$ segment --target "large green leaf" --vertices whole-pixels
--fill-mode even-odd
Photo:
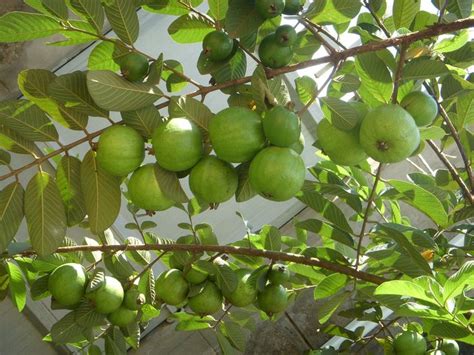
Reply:
[[[320,99],[322,109],[325,116],[333,125],[342,130],[351,130],[357,125],[359,120],[357,111],[353,106],[346,102],[342,100],[332,97],[326,97]]]
[[[65,0],[42,0],[43,5],[49,12],[51,14],[54,16],[64,20],[67,20],[69,16],[68,8],[67,8]]]
[[[394,280],[385,282],[376,288],[374,295],[379,296],[389,295],[393,295],[405,297],[411,297],[422,301],[427,302],[439,308],[435,298],[429,293],[429,290],[426,290],[422,287],[411,281],[401,280]]]
[[[444,292],[443,296],[445,301],[451,298],[456,297],[461,293],[474,287],[474,261],[466,261],[457,272],[450,276],[444,285]]]
[[[87,84],[90,94],[97,105],[105,110],[116,111],[131,111],[140,109],[150,105],[162,97],[161,91],[157,88],[148,84],[140,83],[133,83],[125,79],[117,74],[110,71],[102,70],[98,71],[91,71],[87,73]]]
[[[203,129],[207,131],[208,125],[210,121],[214,115],[206,105],[199,101],[193,98],[187,96],[175,97],[177,96],[171,98],[170,103],[168,108],[170,117],[185,117],[192,120],[199,126]]]
[[[225,18],[228,10],[228,0],[209,0],[208,2],[211,16],[216,20],[221,20]]]
[[[126,43],[131,45],[137,40],[139,33],[139,21],[133,1],[127,0],[115,0],[113,1],[107,1],[104,5],[105,12],[113,30],[120,39]]]
[[[121,202],[120,179],[110,175],[104,171],[98,166],[94,151],[89,151],[84,158],[81,167],[81,176],[80,176],[85,205],[89,221],[89,225],[92,232],[96,234],[104,231],[114,223],[119,213]]]
[[[161,189],[166,197],[176,202],[183,203],[187,202],[188,198],[186,194],[182,188],[176,173],[166,170],[162,168],[156,164],[154,168],[156,179]]]
[[[317,10],[318,11],[315,16],[311,16],[312,14],[308,14],[313,22],[318,23],[344,24],[350,22],[354,18],[355,18],[360,11],[361,7],[361,1],[345,0],[328,0],[324,2],[316,2],[315,6],[317,7],[323,5],[325,6]]]
[[[453,322],[443,321],[439,322],[436,322],[431,328],[429,332],[432,336],[445,338],[452,339],[460,339],[468,337],[470,338],[470,342],[463,340],[471,344],[474,344],[474,337],[467,327],[463,327]]]
[[[153,133],[156,128],[163,120],[158,110],[152,105],[138,110],[133,111],[129,111],[121,112],[122,118],[126,125],[131,127],[138,131],[143,137],[147,138],[151,138]]]
[[[448,5],[447,6],[447,10],[452,13],[454,13],[460,18],[462,18],[469,17],[471,13],[472,9],[472,0],[447,0]]]
[[[15,264],[11,262],[7,262],[6,264],[9,277],[9,284],[10,294],[13,302],[20,313],[24,308],[26,304],[26,289],[25,282],[23,278],[23,275],[20,268]]]
[[[259,14],[255,6],[254,2],[247,0],[229,0],[228,9],[225,20],[225,29],[232,38],[239,38],[257,31],[259,27],[263,24],[264,20]]]
[[[213,72],[212,73],[213,78],[215,79],[217,83],[222,83],[227,81],[232,80],[238,79],[244,77],[246,73],[247,65],[246,55],[243,50],[239,48],[235,53],[230,60]]]
[[[269,225],[265,225],[260,232],[260,234],[264,248],[265,249],[269,250],[280,251],[281,249],[281,235],[280,231],[276,227]]]
[[[322,304],[318,311],[318,319],[321,324],[326,323],[334,313],[350,296],[351,292],[344,292],[332,297]]]
[[[29,236],[33,249],[40,255],[48,255],[61,245],[66,233],[66,216],[60,194],[53,178],[48,174],[44,172],[38,172],[30,181],[27,186],[25,194],[25,214],[28,227]]]
[[[119,60],[124,56],[129,53],[125,48],[112,42],[102,41],[93,49],[89,56],[88,61],[88,70],[109,70],[115,72],[120,69]]]
[[[325,277],[324,279],[319,282],[314,291],[314,299],[316,300],[321,299],[332,296],[345,287],[347,283],[347,276],[342,274],[335,273]]]
[[[440,76],[444,75],[449,74],[449,71],[445,64],[442,61],[433,59],[422,59],[418,60],[415,60],[408,63],[404,66],[402,75],[403,79],[408,80],[414,80],[434,78]]]
[[[24,204],[24,190],[22,186],[19,182],[13,182],[4,188],[0,193],[0,252],[4,252],[16,234],[24,216],[23,206]]]
[[[8,12],[0,18],[0,42],[16,42],[27,41],[39,38],[50,36],[61,31],[62,27],[59,22],[51,17],[40,14],[21,12]]]
[[[36,150],[35,145],[30,141],[26,139],[15,131],[1,124],[0,125],[0,147],[1,147],[15,153],[22,154],[34,154]]]
[[[180,0],[159,0],[157,1],[146,1],[146,6],[143,7],[143,9],[150,12],[170,15],[179,16],[187,14],[189,11],[185,4],[181,3]],[[188,4],[195,8],[199,6],[204,0],[190,0],[185,3]]]
[[[361,86],[365,88],[369,92],[363,98],[368,101],[371,98],[376,101],[384,103],[389,102],[391,95],[393,86],[391,76],[386,64],[374,53],[366,53],[356,57],[355,64],[356,69],[361,81]]]
[[[257,195],[257,193],[252,187],[250,183],[249,170],[250,165],[248,161],[247,163],[243,163],[237,166],[236,168],[238,175],[238,186],[235,194],[235,198],[237,202],[243,202],[248,200]]]
[[[295,79],[295,85],[296,91],[301,102],[305,105],[313,99],[317,93],[317,85],[315,80],[308,76],[302,76]]]
[[[168,33],[175,42],[180,43],[190,43],[201,42],[208,33],[214,30],[213,24],[206,19],[200,16],[193,13],[189,13],[191,14],[181,16],[174,21],[168,28]]]
[[[420,10],[421,0],[394,0],[393,5],[393,21],[396,29],[403,28],[409,28],[416,15]]]
[[[74,311],[67,314],[51,327],[51,337],[53,341],[57,344],[61,344],[72,343],[80,341],[85,340],[85,338],[82,332],[85,329],[77,323],[75,317],[75,311]]]
[[[96,29],[98,33],[101,33],[103,27],[104,21],[104,12],[102,7],[99,1],[95,0],[69,0],[70,5],[74,12],[89,22]]]
[[[455,51],[463,47],[467,43],[469,39],[469,35],[468,30],[462,30],[448,38],[445,38],[440,41],[436,43],[433,49],[434,50],[441,53],[445,53]]]
[[[295,226],[304,230],[315,233],[315,234],[320,236],[326,244],[328,239],[336,241],[351,247],[355,246],[351,235],[345,231],[334,226],[334,225],[315,219],[308,219],[296,223]]]

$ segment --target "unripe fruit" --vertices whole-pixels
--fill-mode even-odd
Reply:
[[[95,290],[91,293],[86,296],[94,302],[95,308],[98,313],[107,314],[111,313],[118,309],[121,305],[123,301],[124,297],[124,292],[123,288],[121,284],[118,280],[113,277],[105,276],[103,284],[99,288]]]
[[[155,286],[156,293],[159,298],[164,302],[170,305],[178,305],[182,303],[186,300],[189,289],[188,283],[184,278],[182,271],[175,269],[171,269],[161,273],[156,281]]]
[[[283,147],[288,147],[297,142],[300,136],[301,128],[299,117],[293,112],[280,105],[274,107],[263,115],[262,121],[264,132],[267,138],[272,145]]]
[[[458,343],[454,340],[448,339],[444,339],[443,338],[442,343],[439,347],[446,355],[458,355],[459,353],[460,352]]]
[[[144,303],[146,302],[145,295],[142,293],[136,288],[131,288],[125,292],[124,300],[123,302],[123,306],[131,310],[139,310]]]
[[[291,61],[293,57],[293,52],[290,46],[284,46],[280,45],[276,37],[275,32],[265,37],[260,44],[258,50],[258,54],[261,61],[264,66],[271,68],[279,68],[288,65]]]
[[[277,28],[275,32],[275,36],[278,42],[281,46],[290,46],[294,45],[297,39],[297,34],[293,26],[287,25],[282,25]]]
[[[48,282],[48,288],[55,300],[63,306],[69,307],[78,304],[84,295],[87,282],[87,275],[82,265],[73,263],[67,263],[56,268],[49,277]]]
[[[296,152],[296,153],[301,154],[303,153],[305,145],[305,139],[303,133],[301,133],[299,137],[298,141],[290,145],[289,148],[290,148]]]
[[[268,284],[263,291],[258,293],[257,298],[257,302],[258,308],[265,312],[270,316],[274,314],[279,313],[285,310],[287,306],[288,302],[288,295],[286,289],[280,285]]]
[[[290,15],[295,15],[299,13],[302,9],[303,8],[303,4],[299,1],[301,0],[285,0],[285,6],[283,12],[283,14]]]
[[[212,282],[208,280],[202,289],[200,293],[189,298],[188,305],[194,313],[202,316],[209,315],[215,313],[221,309],[222,307],[223,298],[221,292],[217,286]]]
[[[184,276],[185,278],[189,283],[197,285],[205,281],[209,275],[208,273],[197,268],[193,266],[191,266]]]
[[[233,305],[239,307],[243,307],[247,306],[251,304],[255,301],[257,293],[256,286],[250,282],[249,278],[251,274],[251,271],[246,269],[240,269],[236,271],[238,279],[238,283],[236,288],[233,292],[229,293],[223,292],[226,299]]]
[[[277,284],[279,285],[284,283],[288,281],[290,276],[290,273],[288,269],[285,265],[279,264],[274,264],[269,272],[268,277],[268,281],[273,284]]]
[[[108,319],[113,325],[121,327],[125,327],[130,324],[137,320],[138,311],[136,310],[131,310],[125,307],[121,306],[116,310],[108,315],[107,317]]]
[[[278,16],[282,13],[285,6],[285,4],[284,0],[256,0],[255,4],[257,11],[264,19],[271,18]]]
[[[404,331],[396,336],[393,342],[393,347],[397,354],[406,354],[421,355],[425,353],[427,347],[426,342],[423,336],[413,331]]]
[[[232,52],[234,43],[232,39],[225,32],[219,31],[214,31],[207,34],[204,38],[202,46],[204,55],[213,61],[218,61],[226,59]]]
[[[436,102],[432,96],[420,91],[413,91],[406,95],[402,100],[400,104],[413,118],[418,126],[424,126],[428,125],[432,123],[436,117],[438,112],[438,106]]]
[[[147,57],[139,53],[132,52],[119,59],[120,65],[120,69],[123,76],[128,80],[134,82],[142,81],[147,76],[149,69],[149,65]]]

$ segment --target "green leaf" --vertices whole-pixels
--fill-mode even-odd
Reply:
[[[377,287],[373,295],[379,296],[388,295],[393,295],[405,297],[409,297],[429,303],[439,308],[435,298],[430,294],[429,290],[426,290],[422,287],[414,282],[410,281],[402,280],[394,280],[385,282]]]
[[[236,191],[235,196],[237,202],[243,202],[248,200],[257,195],[257,193],[252,187],[250,183],[249,170],[250,162],[239,164],[236,169],[238,174],[238,186]]]
[[[361,1],[345,0],[328,0],[324,2],[316,2],[314,8],[308,10],[312,11],[307,15],[311,18],[312,22],[319,23],[343,24],[348,22],[355,18],[360,11],[361,7]],[[315,17],[311,12],[316,13]]]
[[[151,138],[154,131],[159,124],[163,121],[161,116],[158,110],[152,105],[138,110],[133,111],[129,111],[121,112],[122,118],[126,125],[133,128],[137,131],[144,137],[148,139]]]
[[[88,216],[89,224],[91,231],[95,234],[104,231],[114,223],[118,215],[120,208],[121,200],[120,179],[108,174],[99,167],[96,160],[95,152],[89,151],[84,158],[81,167],[81,176],[80,176],[85,205]]]
[[[364,53],[356,57],[355,63],[356,71],[360,78],[361,84],[359,91],[363,90],[365,88],[368,93],[363,96],[365,102],[371,99],[377,102],[387,103],[390,99],[393,85],[390,73],[385,63],[379,57],[376,53]]]
[[[141,276],[139,280],[138,287],[139,291],[144,294],[146,299],[146,303],[151,304],[149,305],[154,304],[156,296],[155,287],[155,282],[154,273],[152,269],[149,269]],[[141,312],[144,312],[143,308]],[[152,308],[151,310],[150,308],[150,312],[152,312]]]
[[[154,61],[150,64],[150,68],[147,80],[145,81],[149,84],[153,85],[157,85],[160,83],[163,70],[163,53],[161,53],[159,57]]]
[[[210,11],[211,16],[216,20],[221,20],[225,18],[228,10],[229,5],[227,0],[209,0],[208,3]]]
[[[301,102],[305,105],[311,101],[315,97],[317,93],[317,85],[315,81],[310,77],[305,75],[297,78],[295,80],[296,91]]]
[[[49,275],[44,275],[34,280],[34,281],[31,285],[30,291],[32,299],[35,301],[38,301],[47,297],[50,296],[50,292],[48,286]]]
[[[212,227],[210,225],[203,223],[202,223],[195,226],[195,230],[198,237],[202,245],[219,245],[217,237],[213,231]]]
[[[155,175],[158,183],[165,196],[170,199],[180,203],[184,203],[188,201],[188,197],[182,188],[176,173],[165,170],[156,164],[154,165],[155,171]]]
[[[299,222],[297,222],[295,226],[297,227],[316,234],[321,236],[323,240],[330,239],[352,247],[354,246],[354,241],[349,233],[343,230],[338,228],[331,224],[315,219],[309,219]]]
[[[22,154],[35,154],[36,146],[30,141],[26,139],[15,131],[1,124],[0,125],[0,147],[1,147],[15,153]]]
[[[48,174],[44,172],[38,172],[30,181],[27,186],[25,194],[25,206],[24,206],[29,236],[33,249],[40,255],[48,255],[61,245],[66,233],[66,215],[59,191],[53,178]]]
[[[61,31],[62,27],[58,21],[50,17],[41,14],[21,12],[17,12],[9,12],[0,17],[0,42],[21,42],[50,36]]]
[[[311,32],[307,31],[303,31],[298,33],[296,42],[293,47],[294,55],[292,61],[295,64],[304,61],[312,59],[317,50],[321,47],[321,43]]]
[[[347,283],[347,276],[342,274],[335,273],[325,277],[324,279],[319,282],[314,291],[314,299],[317,300],[332,296],[345,287]]]
[[[257,31],[259,27],[263,24],[264,20],[258,13],[253,2],[246,0],[229,0],[228,9],[225,20],[225,28],[227,33],[233,38],[239,38]]]
[[[247,341],[247,337],[246,333],[242,327],[237,323],[233,321],[229,320],[225,320],[221,326],[223,331],[227,336],[232,345],[240,351],[244,351],[246,347]]]
[[[101,41],[97,46],[96,45],[90,54],[88,60],[88,69],[92,71],[99,70],[109,70],[115,72],[120,69],[119,62],[122,57],[129,53],[125,48],[117,44],[105,41]]]
[[[470,334],[472,338],[472,334],[467,327],[463,327],[453,322],[442,321],[440,322],[436,322],[431,328],[429,332],[432,336],[445,338],[450,339],[461,339],[470,336]]]
[[[213,77],[217,83],[224,83],[222,82],[238,79],[244,77],[246,73],[247,64],[246,55],[244,51],[239,48],[232,57],[232,58],[223,65],[219,67],[216,71],[212,72]]]
[[[325,116],[333,125],[342,130],[351,130],[357,125],[359,120],[357,110],[356,112],[355,108],[348,103],[342,100],[332,97],[326,97],[320,99],[322,109]]]
[[[95,326],[106,325],[105,316],[102,314],[98,313],[93,305],[86,302],[81,304],[74,312],[75,320],[78,325],[85,328],[89,328]]]
[[[444,298],[444,302],[452,298],[456,297],[466,290],[468,290],[474,287],[474,261],[466,261],[457,272],[450,276],[444,285],[444,292],[443,294]]]
[[[7,151],[1,150],[0,150],[0,165],[6,165],[10,164],[11,160],[11,156]]]
[[[210,121],[214,115],[206,105],[199,101],[193,98],[187,96],[183,96],[177,97],[175,96],[171,98],[170,103],[168,108],[169,112],[170,118],[179,117],[185,117],[192,120],[199,126],[207,132],[208,126]]]
[[[421,0],[394,0],[393,5],[393,21],[396,29],[403,28],[409,28],[414,19],[416,15],[420,10]]]
[[[218,342],[220,348],[223,355],[237,355],[242,353],[240,352],[231,345],[230,341],[222,332],[220,326],[219,329],[216,333],[217,342]]]
[[[429,59],[420,59],[411,61],[405,65],[403,69],[402,78],[406,80],[413,80],[426,79],[438,77],[444,75],[449,74],[449,71],[445,64],[439,60]]]
[[[83,18],[89,22],[97,31],[97,33],[101,33],[103,28],[104,20],[104,12],[100,2],[95,0],[69,0],[70,5],[72,9],[75,13]]]
[[[468,30],[462,30],[458,33],[453,35],[448,38],[445,38],[435,44],[433,50],[442,53],[452,52],[457,50],[463,47],[467,43],[469,39],[469,35]]]
[[[446,132],[440,127],[435,126],[431,126],[429,127],[420,127],[420,136],[421,140],[433,139],[434,140],[439,140],[446,136]]]
[[[351,292],[344,292],[329,299],[321,305],[318,311],[318,319],[321,324],[323,324],[327,322],[338,308],[350,297]]]
[[[162,97],[161,91],[157,88],[148,84],[140,83],[133,83],[125,79],[117,74],[110,71],[102,71],[88,71],[87,78],[87,83],[90,94],[98,106],[106,110],[115,111],[131,111],[140,109],[150,105]]]
[[[94,263],[100,261],[102,258],[102,252],[100,251],[93,251],[91,252],[84,252],[85,257],[90,263]],[[100,245],[97,241],[93,239],[88,237],[84,237],[84,241],[83,244],[85,245],[94,246],[98,246]]]
[[[108,19],[115,34],[124,42],[131,45],[137,40],[139,33],[139,23],[134,2],[127,0],[115,0],[112,2],[108,1],[103,4],[107,18]]]
[[[171,15],[178,16],[187,14],[190,11],[178,0],[167,0],[165,1],[152,1],[154,2],[148,1],[147,5],[143,7],[145,10],[150,12]],[[191,0],[186,3],[195,8],[199,6],[204,0]]]
[[[264,248],[264,249],[276,251],[280,251],[281,249],[281,235],[280,231],[276,227],[269,225],[263,225],[262,230],[261,229],[260,234]]]
[[[154,318],[156,318],[160,316],[160,310],[156,308],[149,304],[144,304],[146,305],[143,305],[141,310],[142,314],[142,318],[140,319],[144,322],[147,322]]]
[[[446,0],[448,1],[447,10],[452,13],[456,14],[459,18],[465,18],[470,16],[472,9],[472,0]]]
[[[75,318],[75,313],[74,311],[67,314],[51,327],[51,337],[54,343],[61,344],[72,343],[81,341],[86,339],[82,334],[84,328],[77,324]]]
[[[223,293],[233,293],[237,287],[238,281],[237,274],[227,265],[223,263],[218,264],[214,263],[215,274],[217,278],[216,282],[219,287]]]
[[[13,302],[17,308],[20,313],[23,310],[26,304],[26,289],[25,282],[23,278],[23,275],[20,268],[15,264],[11,262],[7,262],[6,265],[9,277],[9,288],[11,297]]]
[[[168,33],[175,42],[180,43],[190,43],[201,42],[208,33],[215,30],[212,23],[208,20],[199,15],[193,13],[189,13],[191,14],[184,15],[178,18],[173,22],[172,22],[168,28]]]
[[[13,182],[4,188],[0,193],[0,252],[5,251],[10,243],[14,238],[23,219],[24,214],[23,210],[24,200],[24,190],[22,186],[19,182]]]
[[[123,333],[117,327],[113,327],[113,332],[109,332],[105,338],[105,353],[108,355],[127,355],[127,347],[125,339]]]
[[[127,257],[131,259],[137,263],[142,265],[146,265],[150,263],[151,261],[151,257],[150,252],[146,250],[136,251],[132,250],[134,251],[126,251],[126,253]],[[124,241],[126,245],[144,245],[143,242],[138,239],[134,237],[127,237]]]
[[[474,91],[470,91],[463,95],[459,95],[457,99],[456,109],[457,113],[457,120],[464,126],[470,125],[474,123]]]
[[[67,20],[69,16],[68,9],[64,0],[41,0],[43,4],[44,7],[54,16],[64,20]]]

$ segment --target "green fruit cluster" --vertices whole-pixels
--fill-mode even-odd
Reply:
[[[255,7],[257,12],[263,19],[269,19],[281,15],[281,14],[294,15],[298,14],[302,9],[305,1],[295,0],[255,0]]]
[[[263,38],[258,49],[258,55],[263,65],[270,68],[279,68],[288,65],[291,61],[293,57],[293,46],[296,42],[297,36],[295,29],[291,26],[287,25],[282,25],[277,28],[275,32],[270,34]]]

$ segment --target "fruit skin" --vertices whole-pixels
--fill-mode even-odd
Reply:
[[[123,306],[121,306],[116,310],[108,315],[107,317],[110,322],[114,325],[121,327],[125,327],[129,324],[137,320],[138,311],[136,310],[131,310]]]
[[[285,66],[290,63],[293,57],[293,52],[290,46],[284,46],[280,45],[276,37],[275,32],[265,37],[260,44],[258,50],[258,54],[261,61],[264,66],[271,68],[279,68]]]
[[[297,153],[301,155],[304,150],[305,144],[305,139],[303,133],[301,133],[298,141],[290,145],[289,147]]]
[[[277,284],[280,285],[288,281],[290,276],[290,273],[286,266],[281,264],[274,264],[269,272],[268,277],[268,281],[273,284]]]
[[[139,167],[143,161],[145,156],[145,150],[144,141],[141,135],[132,128],[126,126],[116,125],[106,129],[100,136],[98,143],[97,156],[97,161],[100,167],[111,175],[123,177],[127,175]]]
[[[205,56],[206,56],[213,61],[218,61],[226,59],[231,53],[233,49],[234,44],[232,39],[224,32],[220,31],[214,31],[207,34],[204,38],[202,47]]]
[[[142,81],[147,76],[149,69],[149,65],[147,57],[141,54],[133,52],[126,55],[120,59],[120,69],[123,76],[128,80],[133,82],[137,82]]]
[[[285,4],[284,0],[256,0],[255,4],[257,11],[262,17],[266,19],[275,17],[279,15],[283,12],[285,5]]]
[[[252,161],[249,170],[249,174],[251,186],[261,195],[269,200],[278,201],[284,201],[293,197],[302,187],[304,182],[306,171],[304,163],[301,157],[294,151],[290,148],[272,147],[264,148]]]
[[[101,287],[86,296],[93,301],[95,305],[95,309],[98,313],[107,314],[111,313],[118,309],[121,305],[123,301],[124,297],[124,292],[123,288],[121,284],[118,280],[114,278],[109,276],[105,276],[104,282]]]
[[[271,144],[280,147],[288,147],[297,142],[300,136],[301,128],[299,117],[293,112],[280,105],[279,105],[266,112],[262,119],[262,122],[265,135]]]
[[[201,316],[208,315],[215,313],[221,309],[223,300],[222,294],[218,287],[212,282],[208,281],[203,287],[200,293],[189,298],[188,305],[194,313],[201,315]]]
[[[397,354],[414,354],[412,355],[424,354],[426,351],[427,345],[425,340],[423,336],[413,331],[404,331],[396,336],[393,345],[394,349]]]
[[[335,163],[341,165],[356,165],[367,159],[368,157],[359,141],[359,132],[355,129],[348,131],[341,130],[334,126],[328,120],[324,119],[318,123],[317,134],[320,146],[326,155]]]
[[[185,278],[189,283],[197,285],[205,281],[209,275],[207,272],[203,271],[200,270],[192,266],[191,266],[184,276]]]
[[[122,306],[123,306],[130,310],[139,310],[141,307],[145,302],[145,295],[135,288],[131,288],[125,292],[124,299]]]
[[[303,8],[303,4],[299,1],[301,0],[286,0],[285,2],[285,6],[283,12],[283,14],[291,15],[295,15],[299,13],[302,9]]]
[[[439,347],[439,349],[443,351],[446,355],[458,355],[459,353],[459,347],[458,343],[454,340],[448,339],[443,339],[442,343]]]
[[[225,298],[233,305],[239,307],[243,307],[247,306],[251,304],[255,301],[257,295],[257,291],[255,286],[249,282],[249,278],[251,274],[251,271],[246,269],[237,269],[236,272],[238,279],[238,283],[236,289],[231,293],[227,293],[223,291]]]
[[[197,125],[189,119],[183,118],[173,118],[166,122],[161,124],[156,128],[152,138],[152,143],[156,159],[159,165],[164,168],[171,171],[178,172],[191,168],[199,161],[203,154],[202,135],[201,131]]]
[[[228,162],[237,163],[245,162],[250,160],[264,147],[265,139],[261,119],[257,113],[247,108],[234,106],[225,109],[221,111],[212,118],[209,124],[209,136],[216,155],[221,159]]]
[[[373,159],[382,163],[393,163],[401,161],[409,157],[420,144],[420,134],[415,122],[409,113],[398,105],[390,104],[384,104],[370,111],[362,121],[360,129],[360,142],[366,153]]]
[[[48,288],[55,300],[60,304],[64,306],[73,306],[79,303],[81,299],[84,295],[87,282],[87,275],[82,265],[73,263],[68,263],[57,267],[50,275],[48,281]]]
[[[131,176],[128,185],[128,189],[129,197],[133,204],[148,211],[162,211],[172,207],[175,203],[174,201],[166,197],[160,187],[155,174],[155,164],[147,164],[136,170]]]
[[[428,125],[432,123],[436,117],[438,113],[438,107],[436,102],[432,96],[420,91],[413,91],[406,95],[402,100],[400,104],[413,118],[418,126],[424,126]]]
[[[275,32],[275,36],[278,42],[281,46],[290,46],[294,45],[297,39],[297,34],[293,26],[287,25],[282,25],[277,28]]]
[[[156,281],[155,285],[155,289],[156,293],[161,300],[166,303],[170,305],[178,305],[182,303],[186,300],[189,289],[188,284],[183,275],[182,271],[175,269],[170,269],[160,274]]]
[[[286,309],[288,302],[288,295],[286,290],[283,286],[279,285],[272,284],[268,284],[263,291],[258,293],[257,298],[257,302],[258,308],[266,313],[271,316],[272,315],[283,311]]]
[[[189,177],[189,184],[192,192],[199,198],[208,203],[220,203],[229,200],[236,192],[238,184],[238,175],[234,167],[230,164],[214,156],[207,156],[200,161],[192,170]]]

